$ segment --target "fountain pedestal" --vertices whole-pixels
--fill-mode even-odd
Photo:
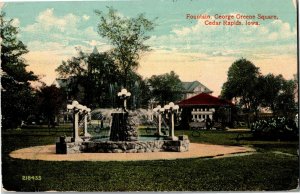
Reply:
[[[110,141],[137,141],[138,136],[137,129],[130,121],[129,115],[128,112],[119,112],[117,113],[112,113],[112,122],[110,136]]]

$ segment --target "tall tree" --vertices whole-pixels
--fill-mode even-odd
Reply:
[[[295,84],[293,80],[285,80],[281,74],[276,76],[272,74],[261,75],[258,68],[251,62],[245,59],[240,59],[235,61],[229,69],[227,81],[223,85],[221,94],[223,98],[231,100],[236,98],[238,103],[246,113],[255,113],[256,117],[260,107],[270,107],[274,114],[288,115],[295,111],[294,92]]]
[[[275,107],[277,103],[276,103],[278,96],[280,93],[282,89],[283,83],[285,81],[281,74],[277,76],[276,76],[272,74],[265,75],[267,76],[262,75],[258,77],[258,84],[259,86],[258,91],[258,95],[262,102],[261,105],[265,107],[270,107],[273,112],[276,112]]]
[[[35,76],[33,72],[25,70],[27,65],[22,57],[24,54],[28,53],[26,46],[17,37],[18,33],[18,28],[12,25],[13,20],[5,20],[5,13],[1,11],[0,16],[0,35],[2,40],[1,43],[1,68],[2,72],[1,85],[2,101],[1,99],[2,117],[2,125],[4,129],[8,128],[15,127],[20,124],[21,120],[25,120],[32,111],[34,103],[34,94],[30,86],[30,81],[34,81],[37,80],[37,76]]]
[[[112,98],[115,97],[111,95],[113,89],[115,93],[116,86],[120,85],[118,82],[118,77],[119,73],[117,70],[116,64],[114,62],[107,53],[94,52],[90,54],[85,53],[78,49],[78,55],[66,61],[61,62],[63,63],[55,70],[59,73],[60,78],[65,78],[69,80],[65,88],[69,90],[69,95],[78,100],[82,103],[92,107],[109,107],[113,106],[113,102]]]
[[[132,95],[129,99],[129,108],[134,108],[132,109],[144,107],[142,108],[148,108],[148,102],[151,98],[151,93],[149,87],[146,80],[143,80],[142,76],[141,76],[135,72],[132,72],[132,70],[129,74],[128,84],[127,86],[132,94]]]
[[[264,107],[268,107],[272,110],[274,115],[278,114],[282,115],[286,115],[293,114],[295,111],[295,107],[296,105],[294,99],[294,92],[295,84],[294,80],[285,80],[281,74],[276,76],[272,74],[268,74],[266,75],[261,75],[258,77],[257,96],[259,98],[260,102],[260,106]]]
[[[274,112],[282,115],[289,116],[293,116],[293,115],[297,110],[294,96],[294,92],[295,84],[294,80],[287,80],[283,79],[282,82],[281,86],[281,90],[279,91],[278,95],[275,100],[276,104],[275,102]]]
[[[259,86],[258,83],[258,78],[260,74],[259,68],[255,66],[252,62],[246,59],[242,58],[235,61],[231,66],[228,71],[227,77],[227,81],[223,84],[221,94],[222,98],[230,100],[235,99],[245,112],[249,114],[254,112],[257,116],[260,100],[257,94]]]
[[[96,105],[98,103],[102,107],[109,107],[113,106],[113,101],[111,100],[112,96],[109,90],[113,87],[113,85],[119,81],[118,78],[119,73],[115,63],[114,62],[107,53],[102,53],[94,52],[89,55],[87,60],[88,66],[87,79],[85,83],[86,94],[87,104],[92,104]],[[94,85],[91,87],[91,83]]]
[[[55,116],[56,116],[60,113],[59,112],[63,106],[64,101],[65,103],[65,98],[62,90],[58,88],[54,85],[50,85],[52,86],[43,86],[37,94],[38,100],[39,110],[42,115],[47,119],[48,123],[48,127],[53,126],[54,126]]]
[[[98,10],[95,11],[100,18],[98,26],[98,31],[99,35],[108,39],[113,47],[111,54],[114,60],[118,66],[121,73],[124,88],[128,83],[129,72],[136,70],[139,64],[139,60],[142,53],[150,50],[149,46],[144,43],[151,37],[146,33],[154,29],[154,22],[145,18],[144,14],[140,14],[135,18],[127,18],[122,16],[114,9],[110,7],[108,13],[106,14]]]
[[[83,87],[83,83],[85,82],[87,74],[88,68],[87,60],[88,56],[87,54],[83,52],[80,48],[76,48],[77,52],[77,56],[75,56],[71,58],[66,61],[62,61],[62,64],[54,71],[58,72],[59,78],[65,79],[66,86],[62,89],[65,89],[68,94],[68,96],[80,101],[84,100]]]
[[[182,83],[177,74],[173,71],[169,72],[171,73],[168,73],[160,75],[153,75],[148,81],[152,90],[152,95],[155,99],[155,100],[159,101],[162,105],[168,103],[166,102],[176,101],[180,99],[182,95],[183,88],[182,87]]]
[[[77,56],[71,57],[73,58],[66,60],[68,61],[62,61],[62,63],[56,70],[58,73],[60,78],[77,77],[85,76],[87,73],[88,68],[87,65],[87,61],[88,55],[81,50],[80,48],[76,48],[77,52]]]

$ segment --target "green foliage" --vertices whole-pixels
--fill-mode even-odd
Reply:
[[[1,11],[0,16],[0,35],[2,40],[1,43],[1,68],[2,72],[1,79],[1,94],[2,98],[1,102],[2,116],[2,126],[4,129],[16,127],[21,123],[21,120],[25,120],[30,113],[34,110],[34,94],[30,86],[30,81],[34,81],[37,80],[37,76],[36,76],[31,72],[26,71],[26,67],[27,65],[22,57],[25,54],[29,52],[25,46],[22,41],[18,40],[18,28],[12,25],[13,20],[5,20],[5,13]]]
[[[285,118],[286,117],[276,117],[278,118],[273,118],[266,120],[261,120],[254,122],[251,126],[251,130],[254,136],[256,137],[270,139],[297,139],[299,134],[299,129],[298,129],[294,120]]]
[[[162,104],[166,104],[167,102],[176,101],[180,99],[181,99],[183,89],[181,80],[180,80],[178,75],[173,71],[169,72],[171,73],[168,73],[160,75],[153,75],[148,81],[152,88],[152,97],[153,97]]]
[[[98,105],[102,107],[106,106],[109,107],[113,106],[115,99],[115,94],[117,89],[116,85],[119,85],[117,77],[118,77],[119,73],[117,69],[116,65],[111,58],[107,53],[92,53],[87,57],[88,70],[84,84],[85,92],[85,103],[94,106]],[[93,85],[93,87],[90,86]]]
[[[148,108],[148,101],[150,100],[151,96],[151,92],[148,85],[147,86],[147,81],[143,79],[140,75],[136,73],[131,71],[132,72],[129,72],[127,87],[130,92],[131,92],[132,96],[130,97],[128,102],[129,108],[133,109],[138,108]]]
[[[259,86],[257,90],[258,95],[261,100],[261,106],[266,107],[270,107],[274,114],[279,114],[288,116],[288,113],[292,113],[295,112],[295,108],[296,106],[294,100],[294,92],[295,84],[293,80],[288,80],[284,79],[281,75],[276,76],[272,74],[267,74],[269,75],[263,76],[263,75],[258,77],[258,84]]]
[[[256,117],[260,107],[270,107],[274,114],[279,114],[289,116],[295,112],[294,92],[295,84],[294,80],[287,80],[282,77],[282,75],[275,76],[274,74],[261,75],[258,68],[251,62],[247,60],[242,58],[234,62],[230,68],[229,68],[227,80],[222,87],[221,96],[226,99],[230,100],[234,99],[242,109],[245,113],[255,113]]]
[[[114,8],[110,7],[107,14],[105,14],[100,11],[96,10],[95,12],[100,18],[98,26],[98,32],[101,37],[107,38],[114,48],[112,49],[111,54],[121,73],[122,79],[124,86],[127,86],[128,80],[129,75],[127,74],[131,71],[135,71],[138,66],[138,61],[142,53],[150,50],[149,46],[144,43],[151,37],[146,33],[154,29],[154,22],[145,18],[144,14],[140,14],[135,18],[128,18],[121,16]]]
[[[74,76],[81,77],[79,76],[83,76],[87,74],[87,54],[82,51],[78,48],[76,48],[77,52],[78,52],[78,56],[72,58],[66,61],[62,61],[62,63],[56,70],[61,78],[66,78]]]
[[[258,77],[258,81],[260,85],[259,92],[260,92],[259,95],[261,99],[262,97],[262,105],[271,107],[272,110],[274,110],[274,104],[277,96],[281,89],[281,84],[283,83],[283,79],[282,75],[274,76],[273,74],[269,74],[265,76],[262,75]]]
[[[66,93],[69,98],[74,98],[80,101],[83,101],[84,96],[83,96],[82,92],[85,80],[86,80],[88,68],[87,60],[88,56],[87,54],[83,52],[78,48],[76,48],[77,52],[78,52],[77,56],[75,56],[71,58],[66,61],[62,61],[62,64],[54,71],[58,72],[59,78],[61,78],[65,80],[65,86],[62,86]]]
[[[259,70],[252,62],[243,58],[234,62],[228,70],[227,81],[223,84],[221,94],[222,97],[230,100],[234,98],[238,98],[240,106],[244,107],[245,110],[250,111],[256,111],[258,106],[256,91],[257,87],[258,80]]]
[[[62,108],[65,101],[65,97],[62,90],[53,85],[49,86],[43,86],[37,93],[38,105],[39,109],[39,113],[45,117],[48,121],[48,127],[50,127],[50,125],[54,126],[54,120],[55,116],[59,114],[59,112]]]
[[[107,99],[111,99],[113,97],[112,92],[114,84],[117,80],[118,73],[116,70],[116,66],[107,53],[94,53],[88,54],[78,49],[78,55],[73,57],[67,61],[63,61],[62,63],[56,70],[59,74],[60,78],[64,78],[68,80],[65,89],[67,91],[70,98],[75,98],[83,103],[92,107],[102,105],[107,103]],[[111,103],[106,105],[111,107]]]
[[[295,82],[292,80],[287,80],[283,79],[281,90],[280,90],[278,95],[275,101],[276,103],[275,102],[274,112],[287,116],[290,116],[297,112],[296,108],[297,106],[295,102],[294,92],[295,86]]]
[[[82,103],[87,105],[92,108],[99,107],[115,107],[117,103],[116,93],[120,90],[123,81],[119,79],[121,76],[117,66],[113,60],[110,54],[94,52],[90,54],[85,53],[78,49],[78,55],[62,63],[56,70],[59,74],[61,78],[65,78],[67,83],[64,89],[68,94],[69,98],[73,98],[78,100]],[[127,88],[133,94],[128,103],[129,107],[134,108],[138,108],[144,105],[146,105],[150,97],[149,94],[149,89],[142,77],[133,71],[128,71]]]

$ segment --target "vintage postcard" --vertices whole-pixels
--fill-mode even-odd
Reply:
[[[1,13],[1,139],[2,191],[33,192],[55,191],[98,192],[154,192],[263,191],[299,191],[299,100],[298,48],[297,42],[298,29],[298,0],[118,0],[112,1],[101,0],[93,1],[0,1]]]

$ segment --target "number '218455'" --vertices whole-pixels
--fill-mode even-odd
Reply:
[[[25,181],[41,181],[42,179],[42,177],[40,176],[22,176],[22,180]]]

